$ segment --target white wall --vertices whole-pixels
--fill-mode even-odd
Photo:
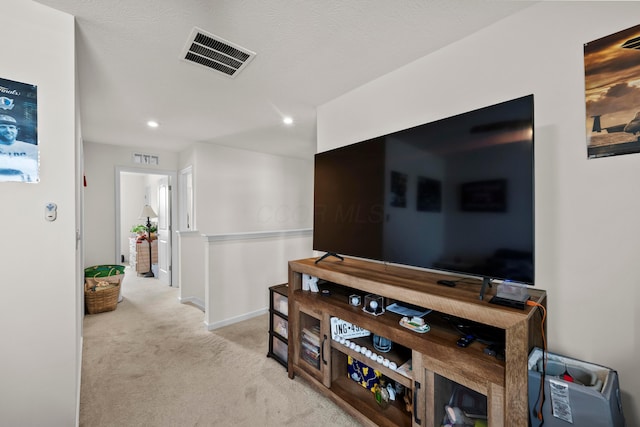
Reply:
[[[179,299],[180,303],[192,303],[204,311],[205,307],[205,251],[206,243],[205,239],[200,233],[193,231],[179,231],[177,243],[179,247],[179,281],[178,285],[180,294]]]
[[[121,198],[120,203],[121,219],[119,232],[121,237],[120,248],[122,254],[125,255],[125,260],[129,262],[129,238],[132,234],[130,230],[134,226],[140,224],[146,225],[146,221],[139,218],[142,208],[145,202],[146,175],[142,174],[128,173],[122,173],[120,184]]]
[[[211,330],[267,312],[269,304],[268,287],[288,282],[288,261],[296,259],[308,258],[312,256],[312,234],[310,229],[279,232],[261,232],[206,236],[205,257],[205,326]]]
[[[287,260],[313,256],[311,235],[313,196],[313,161],[303,160],[208,144],[199,143],[181,153],[179,159],[180,169],[192,166],[194,180],[193,184],[196,226],[197,231],[180,233],[180,301],[194,303],[205,310],[205,327],[212,329],[266,312],[268,308],[268,286],[287,282]]]
[[[18,0],[3,0],[2,5],[2,33],[5,39],[0,78],[38,85],[38,124],[40,159],[40,182],[36,184],[0,183],[0,233],[2,240],[0,247],[0,264],[2,273],[0,307],[0,336],[2,340],[0,358],[0,425],[47,426],[71,426],[76,424],[78,402],[81,346],[80,283],[77,279],[76,243],[77,203],[75,94],[74,31],[73,17],[30,1]],[[58,204],[58,220],[51,222],[44,220],[44,207],[49,201]]]
[[[640,333],[638,261],[640,257],[640,199],[636,185],[640,180],[640,154],[586,160],[583,44],[639,24],[640,2],[541,2],[476,34],[346,94],[320,107],[318,113],[318,149],[322,151],[532,93],[535,97],[536,181],[536,286],[548,292],[548,341],[550,351],[614,368],[619,372],[627,425],[640,425],[640,373],[637,363]]]
[[[145,196],[145,201],[153,208],[154,212],[158,213],[159,209],[159,197],[158,190],[163,177],[160,175],[146,175],[144,180]],[[177,190],[177,184],[176,187]]]
[[[290,158],[208,144],[195,144],[193,156],[184,156],[193,160],[196,229],[204,234],[234,233],[239,232],[310,228],[312,223],[313,189],[313,161]],[[189,165],[183,162],[181,169]]]
[[[115,146],[84,141],[84,167],[87,185],[84,189],[85,221],[85,267],[95,265],[119,262],[119,257],[115,260],[115,243],[116,229],[115,208],[116,204],[115,195],[115,181],[116,167],[138,168],[152,172],[160,170],[177,171],[178,153],[142,150],[138,151],[133,148]],[[140,152],[159,155],[159,166],[146,166],[133,163],[132,156],[133,152]]]

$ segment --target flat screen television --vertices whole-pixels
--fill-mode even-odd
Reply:
[[[533,94],[324,152],[315,155],[313,248],[317,251],[453,273],[486,279],[508,280],[529,285],[534,285],[534,116]]]

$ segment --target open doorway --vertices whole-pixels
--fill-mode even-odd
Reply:
[[[155,276],[160,282],[173,286],[177,286],[177,272],[173,265],[172,260],[176,259],[172,222],[176,215],[175,195],[172,190],[172,183],[176,181],[176,173],[171,171],[160,171],[137,168],[118,167],[116,171],[116,254],[117,262],[130,263],[130,257],[133,252],[130,248],[136,247],[135,234],[132,230],[135,226],[146,225],[146,218],[140,218],[140,213],[145,205],[150,205],[157,215],[153,222],[153,228],[157,228],[154,242],[153,271]]]

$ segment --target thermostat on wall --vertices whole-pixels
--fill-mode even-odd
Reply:
[[[45,207],[45,219],[48,221],[55,221],[57,217],[57,206],[55,203],[49,202]]]

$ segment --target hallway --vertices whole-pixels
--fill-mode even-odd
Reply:
[[[123,299],[115,311],[85,316],[82,376],[80,407],[80,426],[92,427],[113,426],[244,426],[265,425],[316,426],[352,426],[355,422],[340,409],[299,379],[289,380],[285,369],[276,361],[266,357],[268,346],[268,315],[263,315],[213,331],[207,331],[203,324],[203,313],[196,307],[178,302],[179,290],[153,279],[138,277],[127,267],[122,291]]]

